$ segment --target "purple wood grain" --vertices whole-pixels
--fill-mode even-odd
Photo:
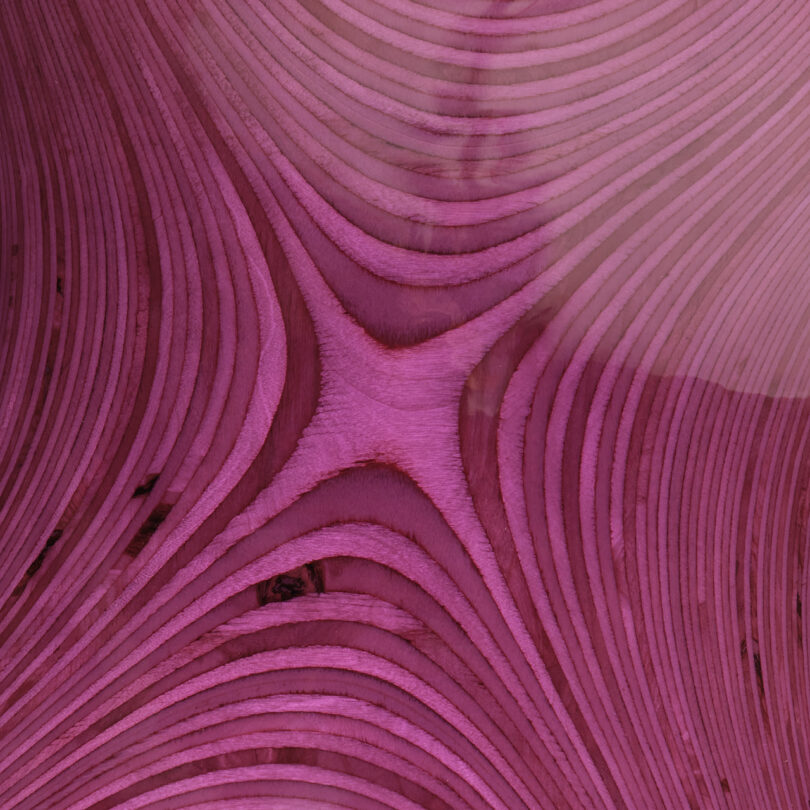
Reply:
[[[804,634],[810,509],[810,282],[807,274],[810,142],[810,5],[796,0],[466,0],[2,0],[0,25],[0,809],[499,810],[572,808],[796,810],[810,805],[810,695]]]

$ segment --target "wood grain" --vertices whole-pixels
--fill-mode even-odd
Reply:
[[[777,810],[810,806],[810,660],[803,644],[810,487],[810,228],[810,5],[796,0],[466,0],[1,0],[0,26],[0,808],[51,810],[211,809],[714,808]]]

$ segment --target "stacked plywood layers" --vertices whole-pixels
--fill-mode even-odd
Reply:
[[[475,810],[526,808],[805,808],[810,800],[809,652],[803,642],[810,485],[810,5],[800,0],[511,0],[3,0],[0,22],[0,807],[57,810],[164,808]]]

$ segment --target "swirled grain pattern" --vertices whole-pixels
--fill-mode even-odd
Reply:
[[[803,643],[810,529],[810,4],[788,0],[1,0],[0,22],[0,808],[11,810],[210,809],[493,810],[580,808],[785,810],[810,806],[810,659]]]

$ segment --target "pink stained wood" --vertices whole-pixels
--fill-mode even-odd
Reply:
[[[810,697],[804,636],[810,506],[810,184],[810,6],[798,0],[510,0],[5,0],[0,14],[0,810],[314,810],[790,809],[810,807]]]

